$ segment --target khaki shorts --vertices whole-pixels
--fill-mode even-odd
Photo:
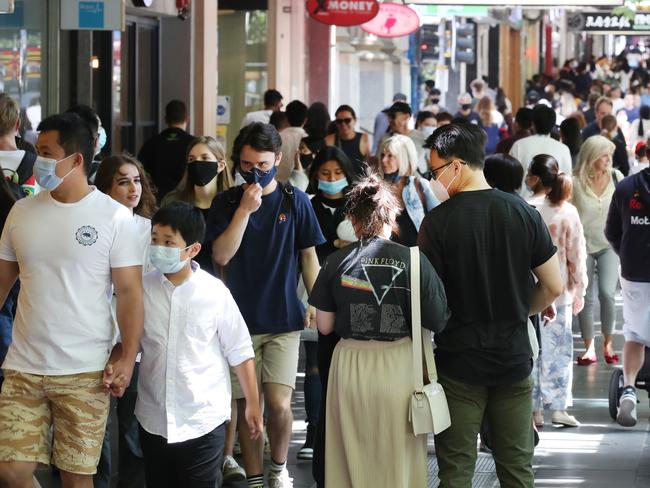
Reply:
[[[51,460],[60,470],[76,474],[91,475],[96,472],[105,432],[110,402],[109,394],[102,384],[102,371],[60,376],[49,376],[35,375],[5,370],[5,378],[0,396],[0,461],[17,461],[49,464]],[[53,424],[53,442],[50,442],[50,428]]]
[[[298,366],[300,339],[300,331],[277,334],[251,335],[255,356],[255,365],[257,381],[259,386],[268,383],[274,383],[288,386],[294,390]],[[235,374],[231,371],[232,399],[241,399],[245,397]]]

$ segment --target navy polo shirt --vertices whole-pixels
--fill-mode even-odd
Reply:
[[[297,331],[303,329],[304,308],[297,294],[299,271],[299,251],[326,242],[308,197],[304,192],[294,188],[290,206],[282,201],[289,198],[279,184],[275,191],[262,197],[262,203],[259,209],[250,216],[240,247],[227,266],[225,280],[245,320],[251,335]],[[207,242],[213,242],[226,230],[239,203],[229,203],[225,193],[220,193],[213,202],[207,224]]]

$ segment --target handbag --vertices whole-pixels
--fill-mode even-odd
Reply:
[[[437,372],[434,357],[430,330],[422,334],[420,306],[420,262],[419,249],[411,246],[410,250],[411,274],[411,313],[414,383],[415,388],[410,403],[409,419],[415,436],[430,433],[438,434],[448,428],[451,424],[449,410],[444,390],[437,380]],[[424,346],[424,356],[428,374],[429,384],[423,385],[423,373],[422,350]]]

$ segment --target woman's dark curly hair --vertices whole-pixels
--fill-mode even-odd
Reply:
[[[380,234],[385,225],[389,225],[394,229],[397,216],[401,211],[401,205],[391,188],[378,173],[372,173],[357,182],[347,194],[346,213],[352,220],[356,231],[364,238],[374,237]]]

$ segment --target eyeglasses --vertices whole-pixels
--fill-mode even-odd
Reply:
[[[443,165],[439,166],[440,167],[430,169],[431,177],[432,180],[437,180],[438,176],[437,171],[446,167],[457,161],[458,162],[462,164],[467,164],[467,163],[463,161],[458,159],[453,159],[455,160],[450,161]]]
[[[349,124],[354,120],[351,118],[339,118],[335,119],[337,124],[341,125],[342,124]]]

